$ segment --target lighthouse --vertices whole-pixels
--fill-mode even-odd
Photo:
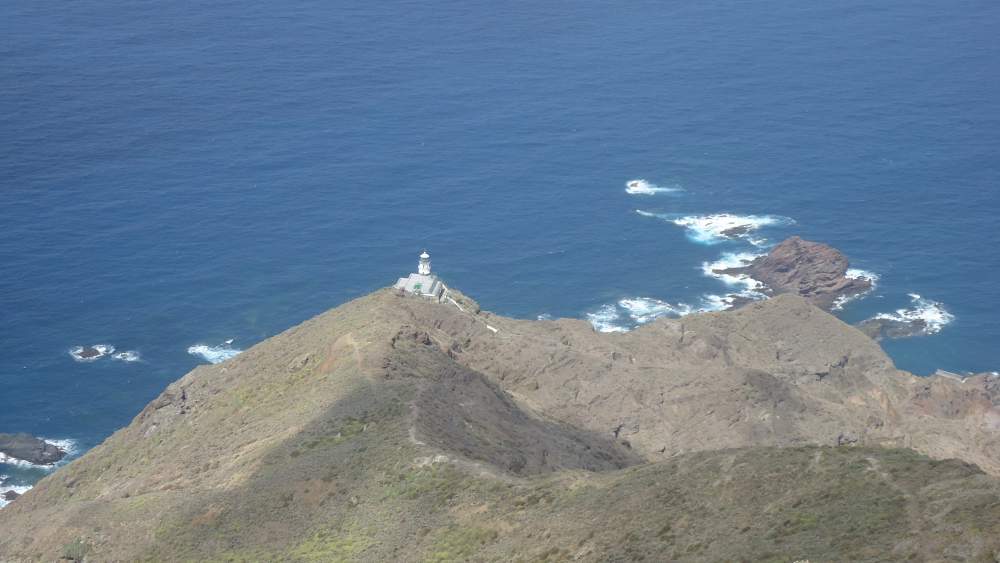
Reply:
[[[418,269],[417,272],[418,274],[427,276],[431,275],[431,265],[430,256],[428,252],[424,250],[419,257]]]
[[[404,278],[399,278],[394,287],[408,293],[440,300],[445,290],[444,284],[435,275],[431,273],[431,265],[430,254],[424,249],[419,256],[417,271]]]

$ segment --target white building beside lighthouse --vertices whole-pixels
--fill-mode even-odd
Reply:
[[[411,273],[408,277],[399,279],[394,287],[413,294],[429,297],[436,299],[440,299],[445,289],[443,284],[436,276],[431,273],[431,262],[429,254],[425,249],[419,257],[418,267],[416,273]]]

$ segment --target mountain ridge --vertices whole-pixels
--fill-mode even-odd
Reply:
[[[870,544],[917,555],[961,553],[971,556],[996,554],[1000,505],[986,501],[997,493],[996,388],[986,376],[962,383],[945,378],[920,379],[895,369],[871,338],[795,296],[781,296],[734,311],[658,320],[627,335],[600,334],[579,320],[527,321],[496,316],[453,289],[454,302],[437,302],[384,289],[308,320],[219,365],[199,367],[170,385],[125,428],[0,511],[0,553],[6,559],[232,559],[283,558],[291,560],[627,559],[664,550],[686,559],[728,558],[740,554],[880,558],[845,539],[858,509],[895,518],[912,513],[905,529],[873,517]],[[781,475],[810,511],[786,507],[766,517],[750,506],[764,475]],[[739,516],[698,514],[699,503],[713,506],[710,482],[685,469],[691,463],[731,484]],[[972,524],[957,537],[925,504],[940,503]],[[648,505],[629,517],[648,488],[702,500]],[[624,523],[641,516],[659,522],[651,533],[634,521],[635,537],[601,528],[604,519]],[[848,495],[853,505],[814,506],[813,496]],[[573,510],[586,511],[579,534],[553,516],[572,521]],[[930,460],[892,446],[965,462]],[[789,530],[784,512],[805,519]],[[738,519],[748,531],[729,537]],[[944,489],[954,493],[947,502],[935,496]],[[836,530],[819,527],[827,519]]]

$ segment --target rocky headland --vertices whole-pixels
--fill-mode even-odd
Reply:
[[[8,434],[0,433],[0,460],[6,457],[36,465],[51,465],[61,460],[67,453],[56,446],[45,441],[25,433]]]
[[[823,243],[813,242],[794,236],[777,245],[766,255],[757,258],[745,266],[715,270],[717,274],[735,276],[747,276],[764,284],[762,291],[768,295],[776,295],[789,293],[799,295],[814,305],[828,311],[841,301],[870,291],[873,285],[869,279],[848,277],[849,262],[846,256],[836,249]]]
[[[659,319],[626,334],[599,333],[583,320],[522,321],[491,314],[455,290],[441,303],[387,289],[342,305],[253,347],[227,362],[199,367],[170,385],[129,424],[78,460],[56,471],[0,511],[0,559],[385,561],[880,560],[991,560],[1000,556],[1000,392],[997,376],[921,378],[896,369],[875,341],[794,293],[728,311]],[[826,304],[840,268],[793,261],[803,271],[827,271],[795,285]]]

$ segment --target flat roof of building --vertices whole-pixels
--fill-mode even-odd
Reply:
[[[439,297],[443,290],[442,284],[438,278],[434,275],[425,275],[413,273],[406,278],[400,278],[394,286],[398,289],[402,289],[410,293],[429,296]]]

